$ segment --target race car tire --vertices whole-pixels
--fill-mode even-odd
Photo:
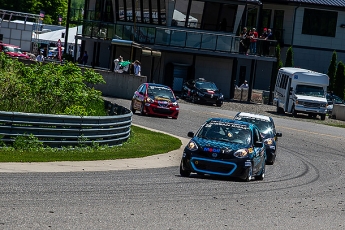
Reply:
[[[183,165],[183,161],[181,159],[180,168],[180,173],[181,177],[189,177],[191,172],[190,171],[185,169]]]
[[[321,114],[321,116],[320,114],[321,120],[325,120],[326,115],[325,114]]]
[[[221,107],[223,103],[221,102],[217,102],[216,105],[217,107]]]
[[[133,107],[133,102],[131,102],[130,106],[130,110],[131,110],[134,115],[136,111]]]
[[[140,115],[144,116],[145,114],[144,107],[144,103],[142,103],[140,111]]]
[[[262,169],[260,174],[256,176],[255,177],[256,180],[263,180],[265,176],[265,163],[263,163]]]
[[[297,115],[297,113],[295,109],[295,108],[294,104],[291,111],[293,117],[296,117]]]
[[[244,181],[249,182],[252,180],[252,170],[253,172],[252,164],[247,171],[247,174],[244,180]]]

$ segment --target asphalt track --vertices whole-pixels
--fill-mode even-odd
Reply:
[[[46,166],[45,170],[37,172],[39,167],[33,164],[32,171],[28,170],[28,165],[20,167],[22,171],[14,170],[10,167],[5,170],[4,164],[0,164],[1,171],[0,176],[0,229],[160,229],[306,229],[345,229],[345,149],[344,145],[345,133],[343,129],[298,120],[290,120],[283,117],[275,117],[277,130],[283,133],[283,137],[279,139],[279,147],[277,160],[275,164],[266,168],[266,178],[262,181],[240,182],[235,180],[193,175],[189,178],[179,177],[178,164],[182,154],[180,150],[166,154],[154,156],[150,159],[135,159],[137,163],[123,162],[116,166],[114,162],[106,162],[97,166],[97,162],[85,162],[69,164],[64,162]],[[226,110],[208,106],[181,104],[181,114],[177,120],[144,116],[134,114],[132,123],[186,138],[187,131],[195,131],[204,120],[210,117],[233,117],[237,111]],[[129,100],[116,100],[120,105],[129,106]]]

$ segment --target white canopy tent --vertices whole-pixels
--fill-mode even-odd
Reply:
[[[33,35],[32,40],[37,42],[39,43],[48,44],[53,43],[57,43],[60,38],[62,45],[65,43],[65,39],[66,29],[60,29],[62,30],[57,30],[40,34],[36,35],[33,32]],[[80,33],[82,28],[80,25],[79,27],[75,27],[69,28],[68,35],[68,39],[67,43],[70,45],[75,45],[75,35],[76,37],[78,30]],[[81,40],[78,40],[78,44],[81,44]]]

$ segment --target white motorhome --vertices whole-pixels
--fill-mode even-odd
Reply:
[[[307,114],[311,117],[315,117],[319,115],[323,121],[326,117],[327,107],[327,100],[326,98],[327,88],[329,84],[329,79],[328,75],[305,69],[289,67],[283,67],[278,71],[274,94],[273,105],[275,105],[277,109],[277,113],[281,113],[288,112],[295,116],[299,113]]]

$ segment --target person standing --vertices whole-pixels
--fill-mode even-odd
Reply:
[[[137,60],[133,63],[134,67],[134,75],[137,76],[141,76],[141,63]]]
[[[86,65],[88,60],[88,56],[87,51],[84,51],[84,56],[83,54],[82,61],[83,65]]]
[[[246,80],[244,82],[240,87],[241,88],[248,88],[249,86]]]
[[[260,52],[259,50],[260,55],[264,55],[265,51],[265,48],[267,47],[265,47],[267,35],[268,35],[267,30],[267,28],[264,28],[262,35],[260,37]]]
[[[248,28],[244,27],[240,35],[240,42],[239,53],[243,54],[247,54],[247,51],[249,47],[249,38],[248,34],[247,29]]]
[[[43,52],[42,52],[36,57],[36,61],[41,62],[45,61],[44,60]]]
[[[254,55],[256,55],[256,46],[257,42],[258,34],[256,31],[256,28],[254,28],[251,30],[250,37],[250,53]]]

